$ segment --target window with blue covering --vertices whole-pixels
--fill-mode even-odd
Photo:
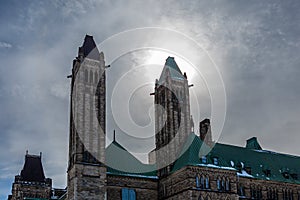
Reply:
[[[136,194],[134,189],[122,188],[122,200],[136,200]]]
[[[200,188],[200,177],[198,176],[196,176],[196,187],[199,188]]]
[[[202,163],[207,164],[207,157],[206,156],[202,156]]]
[[[210,185],[209,178],[210,177],[206,176],[205,181],[205,188],[208,189],[210,188]]]
[[[221,190],[221,181],[219,177],[217,179],[217,189],[220,190]]]
[[[213,159],[213,163],[214,165],[218,165],[219,164],[218,159],[219,158],[215,157]]]

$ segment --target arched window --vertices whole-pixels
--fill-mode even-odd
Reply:
[[[196,177],[196,187],[200,189],[209,189],[210,187],[209,178],[208,176],[200,175],[198,174]]]
[[[201,195],[201,193],[198,198],[198,200],[204,200],[204,199]]]
[[[239,185],[238,190],[239,197],[240,196],[245,196],[245,189],[243,185]]]
[[[206,200],[211,200],[210,196],[208,196],[207,195]]]
[[[209,177],[207,175],[205,178],[205,188],[208,189],[210,188]]]
[[[224,191],[225,189],[225,178],[223,176],[221,183],[221,190]]]
[[[199,188],[200,188],[200,177],[199,173],[196,177],[196,187]]]
[[[205,183],[205,179],[203,175],[201,175],[200,180],[200,186],[203,190]]]
[[[220,190],[221,190],[221,180],[219,176],[217,179],[217,189]]]
[[[225,190],[228,191],[230,191],[230,182],[229,178],[226,178],[225,186]]]

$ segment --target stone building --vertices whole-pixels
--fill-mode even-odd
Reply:
[[[79,200],[89,199],[94,200],[104,199],[113,200],[171,200],[180,199],[203,200],[230,200],[241,199],[274,200],[300,200],[300,157],[273,152],[262,148],[255,137],[250,138],[244,147],[212,142],[211,122],[208,118],[199,122],[199,136],[195,134],[194,122],[190,112],[189,87],[187,74],[182,72],[173,57],[168,57],[162,71],[160,78],[156,80],[153,93],[155,106],[155,149],[149,153],[149,164],[144,164],[129,152],[114,138],[112,143],[106,146],[105,142],[106,126],[106,75],[108,66],[106,66],[103,52],[99,51],[92,36],[86,35],[83,44],[78,51],[78,55],[73,62],[71,81],[69,156],[67,182],[67,191],[58,199]],[[22,199],[26,197],[50,198],[51,184],[51,179],[45,179],[39,156],[26,155],[25,164],[20,176],[16,176],[13,187],[11,199]]]
[[[52,180],[45,177],[43,168],[41,160],[41,155],[29,155],[27,151],[25,157],[25,162],[20,174],[15,176],[15,180],[12,186],[12,195],[9,195],[8,199],[11,200],[35,199],[51,199],[52,184]]]
[[[155,141],[156,147],[149,155],[149,164],[143,164],[126,150],[123,146],[115,140],[105,149],[105,111],[106,69],[103,52],[99,52],[92,36],[86,35],[83,46],[79,48],[78,55],[73,63],[71,87],[71,104],[70,147],[68,177],[68,192],[67,199],[120,199],[124,200],[145,199],[231,199],[296,199],[300,200],[300,157],[277,153],[261,149],[256,137],[249,139],[245,147],[241,147],[212,142],[211,124],[209,119],[205,119],[199,123],[199,136],[195,135],[194,124],[190,111],[189,90],[188,78],[185,72],[183,74],[172,56],[167,58],[160,78],[156,80],[154,91],[154,102],[157,106],[155,110]],[[97,120],[101,126],[94,125]]]

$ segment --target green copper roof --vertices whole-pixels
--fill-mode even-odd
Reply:
[[[211,147],[207,146],[200,138],[193,133],[192,132],[189,136],[187,141],[184,147],[181,155],[174,164],[172,171],[176,171],[183,167],[188,165],[193,166],[204,166],[217,168],[221,168],[231,170],[235,170],[221,157],[218,158],[218,165],[213,165],[213,160],[215,156],[214,157],[211,153],[212,151]],[[205,157],[205,162],[203,162],[202,157]]]
[[[108,174],[119,175],[131,176],[145,178],[157,178],[156,175],[155,165],[143,164],[122,146],[121,146],[118,142],[114,141],[106,148],[106,161],[107,167],[108,165],[107,172]]]
[[[175,60],[174,57],[168,57],[164,66],[163,70],[159,79],[159,83],[161,83],[165,81],[167,76],[167,73],[170,73],[170,77],[173,79],[182,80],[186,79],[185,78],[182,73]]]
[[[201,141],[199,137],[194,134],[191,134],[187,141],[182,154],[176,162],[175,162],[172,170],[173,172],[187,165],[194,166],[203,166],[237,171],[238,175],[242,176],[246,176],[254,178],[286,182],[296,183],[300,184],[300,157],[277,153],[269,151],[249,148],[235,146],[218,143],[211,149]],[[246,168],[251,169],[251,174],[246,173]],[[218,164],[214,164],[214,159],[217,159]],[[203,155],[207,156],[202,160]],[[256,140],[255,140],[258,145],[260,146]]]
[[[260,145],[258,144],[257,139],[250,139],[251,144],[254,140],[254,149],[252,146],[242,147],[218,143],[212,148],[208,146],[197,136],[191,132],[184,146],[181,154],[174,164],[171,172],[175,172],[185,166],[198,166],[228,170],[235,170],[238,176],[243,176],[253,178],[278,181],[283,182],[287,182],[300,184],[300,157],[273,152],[259,149]],[[109,174],[139,177],[157,179],[157,173],[155,165],[143,164],[118,143],[114,141],[106,148],[106,161],[108,165],[107,173]],[[251,168],[251,174],[249,171]],[[248,170],[249,173],[245,172]]]

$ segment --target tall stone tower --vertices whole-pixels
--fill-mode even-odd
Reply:
[[[173,57],[168,57],[165,64],[159,80],[156,80],[155,89],[155,125],[156,155],[156,160],[159,170],[159,175],[162,176],[167,175],[171,169],[172,164],[179,155],[183,145],[187,137],[191,132],[191,128],[192,122],[190,114],[189,89],[186,73],[183,74],[179,68]]]
[[[79,47],[78,56],[74,59],[71,78],[71,90],[70,127],[69,150],[68,181],[68,189],[67,198],[71,200],[101,199],[105,199],[106,191],[105,187],[106,181],[106,167],[104,166],[105,156],[105,135],[106,89],[105,65],[103,52],[99,53],[94,40],[92,36],[86,35],[82,47]]]

